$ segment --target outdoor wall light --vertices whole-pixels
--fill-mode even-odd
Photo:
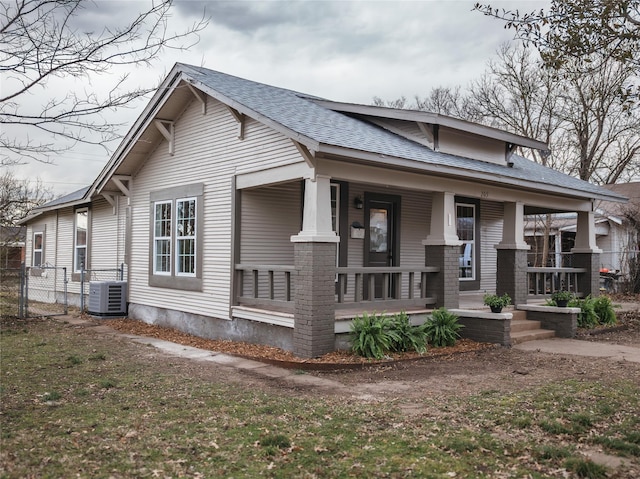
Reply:
[[[363,209],[364,204],[363,200],[361,196],[356,196],[354,199],[354,207],[357,209]]]

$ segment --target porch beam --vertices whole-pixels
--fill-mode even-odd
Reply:
[[[155,119],[154,124],[158,130],[162,135],[169,143],[169,154],[174,156],[174,145],[175,133],[174,122],[169,120]]]
[[[489,201],[504,202],[515,202],[520,201],[528,205],[556,211],[561,203],[563,211],[592,211],[592,204],[591,200],[582,200],[569,197],[560,194],[542,193],[525,190],[526,184],[504,187],[482,182],[481,174],[476,172],[475,177],[464,180],[459,180],[433,175],[428,172],[404,171],[397,169],[378,167],[350,162],[337,161],[332,159],[318,158],[316,171],[321,174],[349,181],[360,183],[380,184],[413,190],[443,192],[447,191],[464,192],[465,196],[485,199]]]
[[[241,173],[236,174],[236,188],[238,190],[278,184],[313,177],[314,170],[309,168],[305,161],[293,164]]]

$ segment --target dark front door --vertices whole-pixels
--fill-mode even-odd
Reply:
[[[365,266],[374,268],[394,266],[398,264],[399,257],[398,242],[398,220],[399,198],[395,196],[368,194],[365,199]],[[382,298],[385,281],[385,274],[375,274],[375,298]],[[394,278],[390,275],[386,275],[386,297],[394,297]],[[365,287],[365,298],[371,293]],[[367,286],[371,279],[367,278]]]

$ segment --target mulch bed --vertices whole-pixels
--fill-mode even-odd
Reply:
[[[334,351],[318,358],[306,359],[297,357],[291,352],[276,347],[226,340],[212,340],[195,336],[173,329],[145,323],[141,321],[128,319],[114,319],[102,323],[120,332],[137,335],[156,338],[184,345],[217,352],[224,353],[286,367],[304,369],[358,368],[369,366],[375,366],[402,361],[409,361],[433,358],[445,358],[463,353],[475,352],[496,347],[494,344],[480,343],[467,339],[461,339],[453,347],[430,348],[422,355],[414,352],[400,353],[390,353],[386,358],[379,360],[369,359],[358,356],[349,351]]]

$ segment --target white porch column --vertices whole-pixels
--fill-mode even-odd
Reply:
[[[456,219],[455,194],[451,192],[434,192],[432,200],[431,225],[430,234],[421,243],[426,246],[434,245],[443,246],[460,246],[462,243],[457,236]]]
[[[294,281],[294,316],[293,349],[297,356],[309,358],[320,356],[335,349],[335,299],[336,245],[340,239],[332,229],[331,214],[330,177],[318,175],[311,179],[305,179],[303,226],[299,234],[291,237],[294,247],[295,276]]]
[[[508,202],[504,204],[504,217],[502,241],[495,247],[498,249],[523,250],[529,250],[530,246],[525,242],[524,235],[524,204],[520,202]]]
[[[581,211],[577,213],[577,224],[574,248],[570,251],[573,253],[600,253],[603,251],[598,248],[596,243],[595,220],[593,212]]]
[[[306,179],[305,183],[303,217],[303,225],[302,229],[298,235],[291,236],[291,242],[326,242],[337,243],[341,240],[332,229],[331,212],[331,204],[330,177],[316,174],[315,178]]]
[[[454,193],[448,192],[434,192],[432,201],[431,222],[430,234],[421,242],[425,247],[425,265],[439,267],[439,272],[429,276],[429,280],[427,284],[427,295],[436,298],[436,307],[445,307],[450,309],[459,307],[459,267],[460,247],[463,243],[457,235],[455,197]]]

